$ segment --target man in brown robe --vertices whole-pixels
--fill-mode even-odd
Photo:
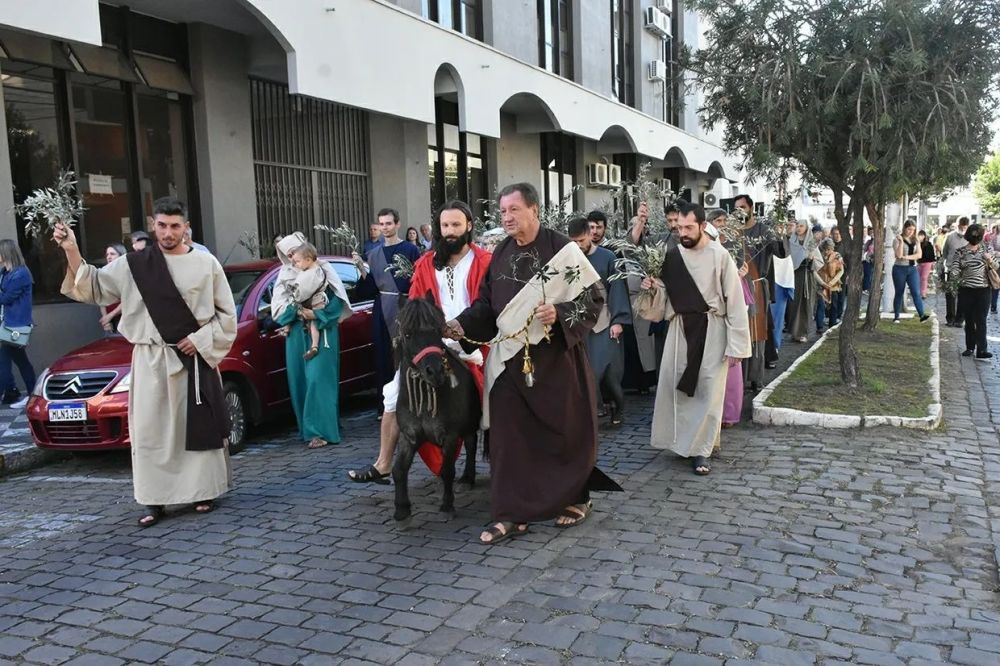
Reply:
[[[562,234],[540,227],[538,193],[531,184],[521,183],[505,187],[498,196],[502,223],[508,237],[498,245],[476,301],[448,325],[453,336],[488,342],[500,331],[509,334],[517,331],[507,331],[505,321],[512,309],[534,314],[534,321],[548,328],[548,338],[529,345],[530,361],[526,361],[523,346],[500,362],[501,347],[493,345],[488,360],[500,365],[491,387],[488,367],[486,407],[490,428],[491,506],[493,523],[479,538],[486,545],[527,531],[527,523],[556,518],[560,528],[581,524],[591,513],[589,491],[596,458],[597,430],[596,405],[592,374],[587,360],[585,342],[605,301],[597,275],[579,248]],[[551,296],[563,274],[551,278],[541,290],[529,282],[541,266],[562,267],[574,266],[588,277],[574,289],[585,297],[574,303],[557,301]],[[514,319],[522,323],[526,318],[519,313]]]

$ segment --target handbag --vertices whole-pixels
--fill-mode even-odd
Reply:
[[[30,337],[33,327],[32,325],[26,326],[10,326],[6,324],[5,317],[4,306],[0,305],[0,343],[22,348],[26,347],[29,343]]]
[[[984,255],[985,261],[984,260],[987,279],[992,289],[996,290],[1000,290],[1000,273],[998,273],[993,260],[989,255]]]

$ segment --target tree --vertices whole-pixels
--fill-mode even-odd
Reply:
[[[993,216],[1000,216],[1000,151],[982,165],[976,175],[974,187],[974,192],[981,207],[986,214]]]
[[[710,21],[704,49],[684,52],[683,65],[696,75],[706,101],[700,113],[707,126],[723,124],[725,149],[743,156],[743,167],[752,175],[772,175],[783,159],[791,160],[809,179],[832,189],[838,226],[847,244],[847,263],[860,267],[865,209],[876,212],[902,188],[935,184],[964,170],[966,179],[980,162],[989,143],[991,112],[996,103],[1000,47],[994,35],[1000,31],[1000,3],[974,0],[689,0],[688,4]],[[838,340],[842,381],[853,389],[860,385],[861,375],[854,344],[861,298],[861,272],[855,269],[847,277],[847,305]]]

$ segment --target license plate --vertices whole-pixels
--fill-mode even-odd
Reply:
[[[85,403],[65,403],[55,407],[49,407],[48,414],[50,422],[62,422],[87,421],[87,409]]]

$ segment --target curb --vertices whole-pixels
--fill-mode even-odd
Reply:
[[[25,472],[45,465],[67,457],[68,453],[60,451],[40,449],[32,444],[25,448],[0,454],[0,478],[14,474]]]
[[[839,429],[872,427],[882,425],[923,430],[933,430],[940,425],[942,418],[942,408],[940,390],[940,327],[938,317],[931,315],[932,337],[930,348],[930,359],[932,375],[929,381],[933,401],[928,407],[928,415],[924,417],[903,417],[887,415],[849,415],[818,412],[810,412],[788,408],[766,406],[765,402],[779,385],[807,358],[821,346],[833,332],[839,330],[840,323],[829,329],[784,372],[767,385],[753,400],[753,421],[765,425],[800,425]],[[882,319],[889,319],[884,313]]]

